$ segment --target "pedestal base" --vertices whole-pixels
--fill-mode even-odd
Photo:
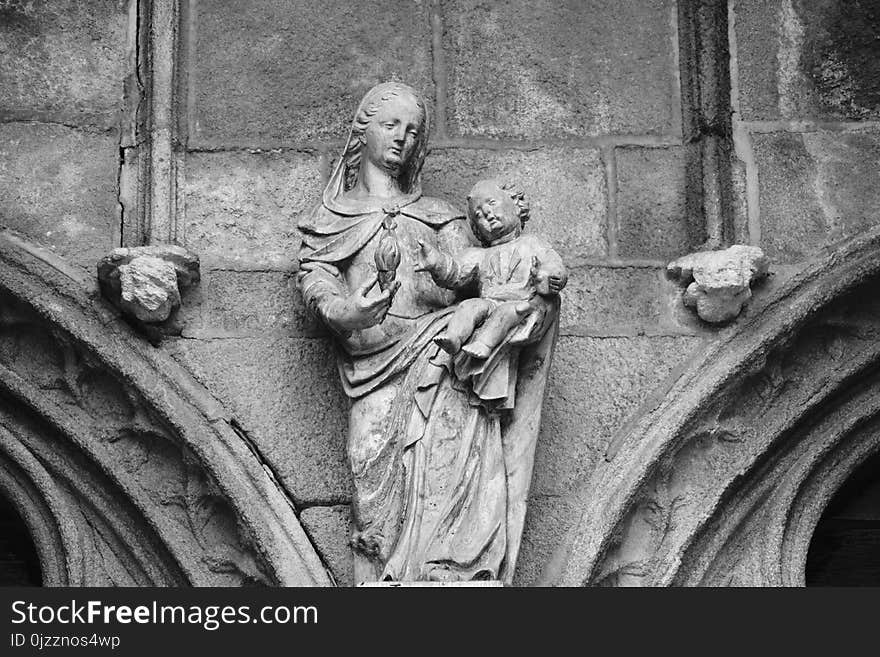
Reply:
[[[499,580],[482,580],[478,581],[445,582],[433,581],[410,581],[412,582],[396,581],[362,582],[357,587],[390,588],[446,587],[448,588],[467,587],[474,587],[478,588],[491,587],[503,587],[503,582]]]

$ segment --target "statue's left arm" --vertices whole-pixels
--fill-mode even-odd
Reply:
[[[536,312],[535,317],[540,320],[526,324],[528,331],[519,330],[510,342],[511,345],[525,345],[540,341],[558,317],[560,305],[559,294],[568,282],[568,273],[560,256],[548,243],[539,237],[529,235],[528,242],[533,258],[532,278],[537,294],[532,298],[531,303]]]

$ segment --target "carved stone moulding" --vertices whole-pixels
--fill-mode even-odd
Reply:
[[[16,504],[34,538],[46,585],[328,585],[332,583],[299,523],[293,505],[217,401],[174,361],[143,343],[103,300],[85,275],[8,231],[0,231],[0,493]]]
[[[0,493],[19,510],[30,533],[40,561],[44,584],[48,586],[70,586],[86,581],[83,567],[84,553],[74,554],[68,552],[67,547],[78,545],[80,540],[76,524],[71,521],[70,509],[62,492],[40,462],[4,428],[0,427]]]
[[[880,448],[880,228],[842,245],[837,251],[802,271],[733,326],[720,333],[712,346],[673,383],[662,400],[611,443],[606,462],[584,483],[575,497],[582,513],[545,573],[545,582],[566,585],[622,585],[645,586],[694,585],[804,586],[807,554],[814,530],[831,497],[854,471]]]

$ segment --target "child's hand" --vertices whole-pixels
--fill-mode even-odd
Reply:
[[[567,285],[568,275],[564,270],[551,272],[541,266],[540,260],[533,255],[530,276],[530,280],[539,295],[546,296],[558,294]]]
[[[548,284],[550,292],[558,294],[566,285],[568,280],[568,276],[566,272],[563,272],[559,274],[548,276]]]
[[[419,239],[420,250],[418,256],[418,263],[415,268],[415,272],[426,271],[433,274],[439,271],[442,267],[444,261],[443,254],[437,249],[431,245],[426,243]]]

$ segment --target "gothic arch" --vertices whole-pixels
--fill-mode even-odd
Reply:
[[[46,585],[330,585],[330,579],[300,525],[290,501],[218,402],[181,367],[137,336],[98,295],[94,280],[8,231],[0,230],[0,492],[18,507],[36,543]]]
[[[727,329],[671,385],[664,397],[615,440],[607,461],[579,489],[575,500],[580,516],[547,570],[545,582],[566,585],[726,585],[801,586],[811,536],[827,502],[859,465],[880,450],[880,229],[876,229],[841,245],[786,282]]]

